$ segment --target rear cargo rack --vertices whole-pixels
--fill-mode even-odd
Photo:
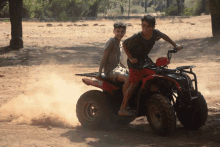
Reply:
[[[78,74],[74,74],[77,76],[81,76],[92,77],[96,77],[98,74],[98,72],[95,72],[91,73],[86,73]]]
[[[184,69],[179,69],[181,75],[185,76],[186,79],[188,84],[188,89],[187,90],[191,101],[192,100],[198,98],[198,94],[197,79],[196,75],[192,70],[192,68],[196,66],[191,66],[193,67],[189,68],[191,70],[188,71]],[[195,89],[194,90],[196,91],[196,95],[194,96],[191,95],[190,89],[191,83],[192,85],[194,81],[195,83]],[[194,79],[189,80],[187,76],[181,73],[183,73],[184,72],[190,74],[194,76]]]

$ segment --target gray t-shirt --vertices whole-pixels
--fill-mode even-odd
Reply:
[[[106,60],[104,67],[104,72],[106,76],[110,70],[111,71],[118,66],[120,66],[120,42],[115,38],[111,38],[106,42],[104,50],[108,50],[109,52],[109,53]]]

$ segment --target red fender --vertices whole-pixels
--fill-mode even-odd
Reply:
[[[158,78],[164,78],[174,82],[175,83],[177,88],[178,88],[178,90],[182,91],[182,89],[180,85],[178,84],[180,83],[178,83],[174,80],[171,78],[163,76],[157,75],[150,75],[148,76],[144,78],[143,78],[142,82],[143,82],[141,89],[143,89],[147,81],[151,79]]]
[[[99,79],[94,79],[96,78],[91,79],[83,78],[82,80],[86,85],[90,85],[94,86],[98,88],[100,88],[109,92],[110,93],[114,92],[112,91],[115,90],[119,89],[119,88],[103,80]]]
[[[158,58],[156,61],[156,65],[157,67],[164,66],[168,65],[170,62],[170,60],[166,57],[160,57],[162,58]]]

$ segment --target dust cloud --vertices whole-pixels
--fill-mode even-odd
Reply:
[[[201,92],[201,93],[204,97],[209,105],[209,103],[214,104],[212,103],[217,104],[215,103],[220,102],[219,100],[220,100],[219,96],[220,98],[220,94],[219,91],[215,86],[214,87],[212,83],[210,83],[211,80],[203,78],[204,79],[201,79],[198,83],[198,91]]]
[[[50,74],[44,74],[38,79],[42,79],[41,80],[30,85],[28,85],[28,92],[15,98],[4,105],[0,109],[0,121],[9,121],[15,124],[29,124],[44,125],[48,125],[60,127],[73,127],[79,124],[78,120],[76,116],[76,105],[77,101],[80,96],[86,89],[85,85],[74,82],[70,82],[58,75],[49,73]]]

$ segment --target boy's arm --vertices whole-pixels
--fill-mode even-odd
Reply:
[[[130,52],[127,48],[124,42],[123,43],[123,48],[128,57],[128,58],[131,62],[132,63],[136,63],[137,61],[137,59],[132,57],[131,53]]]
[[[102,59],[100,63],[99,71],[97,77],[98,78],[102,77],[101,76],[102,70],[106,62],[108,56],[110,52],[113,47],[114,43],[112,39],[110,39],[106,42],[105,46]]]
[[[183,47],[179,45],[174,42],[173,41],[173,40],[169,38],[166,34],[163,34],[163,36],[161,36],[164,40],[168,42],[172,45],[173,45],[173,47],[177,48],[177,50],[183,49],[181,48]]]
[[[104,53],[100,64],[98,76],[96,77],[100,77],[102,72],[102,70],[104,66],[109,53],[109,50],[104,50]]]

